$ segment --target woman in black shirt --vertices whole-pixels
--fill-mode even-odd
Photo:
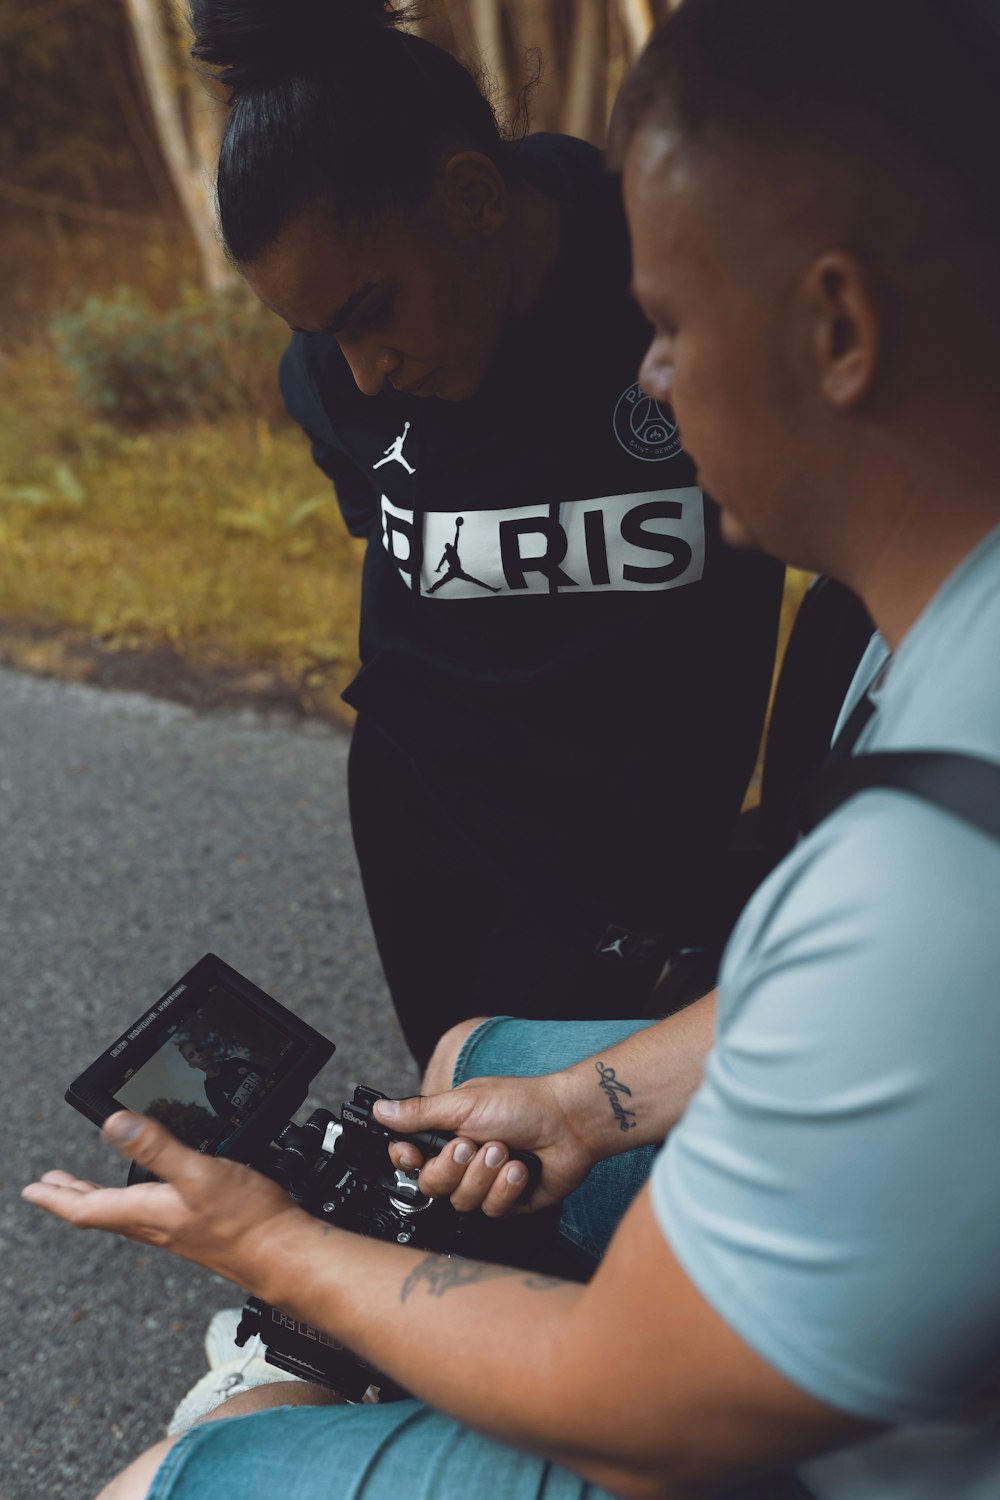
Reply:
[[[671,415],[635,384],[649,331],[629,297],[629,254],[619,189],[590,145],[557,135],[506,141],[474,80],[448,53],[398,26],[402,15],[374,0],[304,1],[282,8],[197,1],[195,56],[218,67],[233,92],[217,182],[226,248],[257,294],[295,330],[281,373],[286,406],[307,433],[353,533],[366,536],[359,674],[344,696],[358,711],[350,767],[353,830],[376,939],[403,1032],[421,1063],[448,1025],[481,1012],[580,1019],[642,1013],[663,958],[698,935],[699,913],[752,772],[770,680],[782,571],[767,560],[727,552]]]

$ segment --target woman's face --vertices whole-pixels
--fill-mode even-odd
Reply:
[[[275,242],[241,270],[261,301],[297,331],[335,335],[360,391],[375,396],[388,384],[409,394],[460,402],[473,394],[480,385],[497,350],[508,317],[510,278],[505,242],[496,204],[491,216],[447,186],[417,215],[383,217],[370,227],[340,232],[321,208],[310,209],[291,222]]]
[[[190,1067],[208,1073],[215,1065],[215,1060],[207,1049],[193,1041],[185,1041],[180,1046],[181,1054]]]

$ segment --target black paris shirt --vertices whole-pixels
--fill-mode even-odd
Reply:
[[[736,814],[754,761],[771,674],[783,569],[768,559],[730,551],[720,541],[716,508],[702,492],[670,410],[645,397],[636,380],[650,331],[629,294],[630,255],[619,186],[592,147],[571,138],[535,134],[516,147],[517,168],[535,187],[568,205],[564,255],[542,304],[506,337],[480,390],[463,403],[408,397],[389,388],[374,399],[359,393],[333,336],[295,335],[281,367],[285,405],[311,438],[316,463],[332,480],[349,530],[369,539],[363,577],[359,674],[343,696],[382,724],[441,783],[460,767],[497,809],[535,798],[539,820],[553,830],[580,817],[581,797],[593,824],[627,857],[639,841],[668,854],[722,842]]]

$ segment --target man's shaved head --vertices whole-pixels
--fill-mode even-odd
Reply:
[[[824,218],[826,237],[889,262],[948,248],[949,255],[966,253],[982,274],[983,294],[995,298],[996,254],[1000,246],[1000,182],[995,165],[1000,126],[1000,0],[836,0],[687,0],[655,36],[621,90],[612,125],[612,154],[621,164],[637,130],[662,126],[679,136],[693,160],[728,160],[753,180],[780,190],[785,182],[812,185],[798,208]]]
[[[622,90],[612,125],[612,153],[622,167],[633,251],[633,289],[654,330],[639,378],[648,394],[671,405],[704,487],[721,506],[724,535],[735,544],[756,545],[804,568],[829,572],[864,593],[874,568],[883,578],[901,576],[907,554],[934,532],[934,555],[945,566],[995,513],[1000,444],[994,398],[1000,376],[1000,191],[994,162],[1000,114],[1000,0],[714,0],[685,0],[650,43]],[[879,624],[898,636],[902,624],[888,589]]]

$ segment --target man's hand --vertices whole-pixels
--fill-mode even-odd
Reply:
[[[453,1131],[457,1137],[438,1155],[424,1161],[424,1153],[412,1142],[391,1145],[389,1154],[395,1165],[409,1171],[422,1164],[418,1185],[427,1196],[448,1197],[461,1212],[481,1207],[488,1216],[534,1211],[559,1201],[581,1184],[598,1157],[574,1126],[559,1082],[565,1075],[554,1074],[536,1078],[475,1078],[444,1094],[375,1103],[377,1120],[394,1131],[410,1133],[431,1129]],[[542,1161],[541,1181],[527,1204],[520,1201],[527,1175],[524,1164],[509,1161],[511,1149],[533,1151]]]
[[[121,1153],[156,1174],[162,1181],[108,1189],[59,1171],[51,1171],[22,1190],[22,1198],[79,1227],[103,1229],[162,1248],[204,1266],[244,1287],[253,1288],[268,1260],[268,1243],[277,1228],[305,1216],[279,1186],[244,1165],[189,1150],[159,1124],[145,1117],[122,1111],[106,1120],[103,1134]]]

